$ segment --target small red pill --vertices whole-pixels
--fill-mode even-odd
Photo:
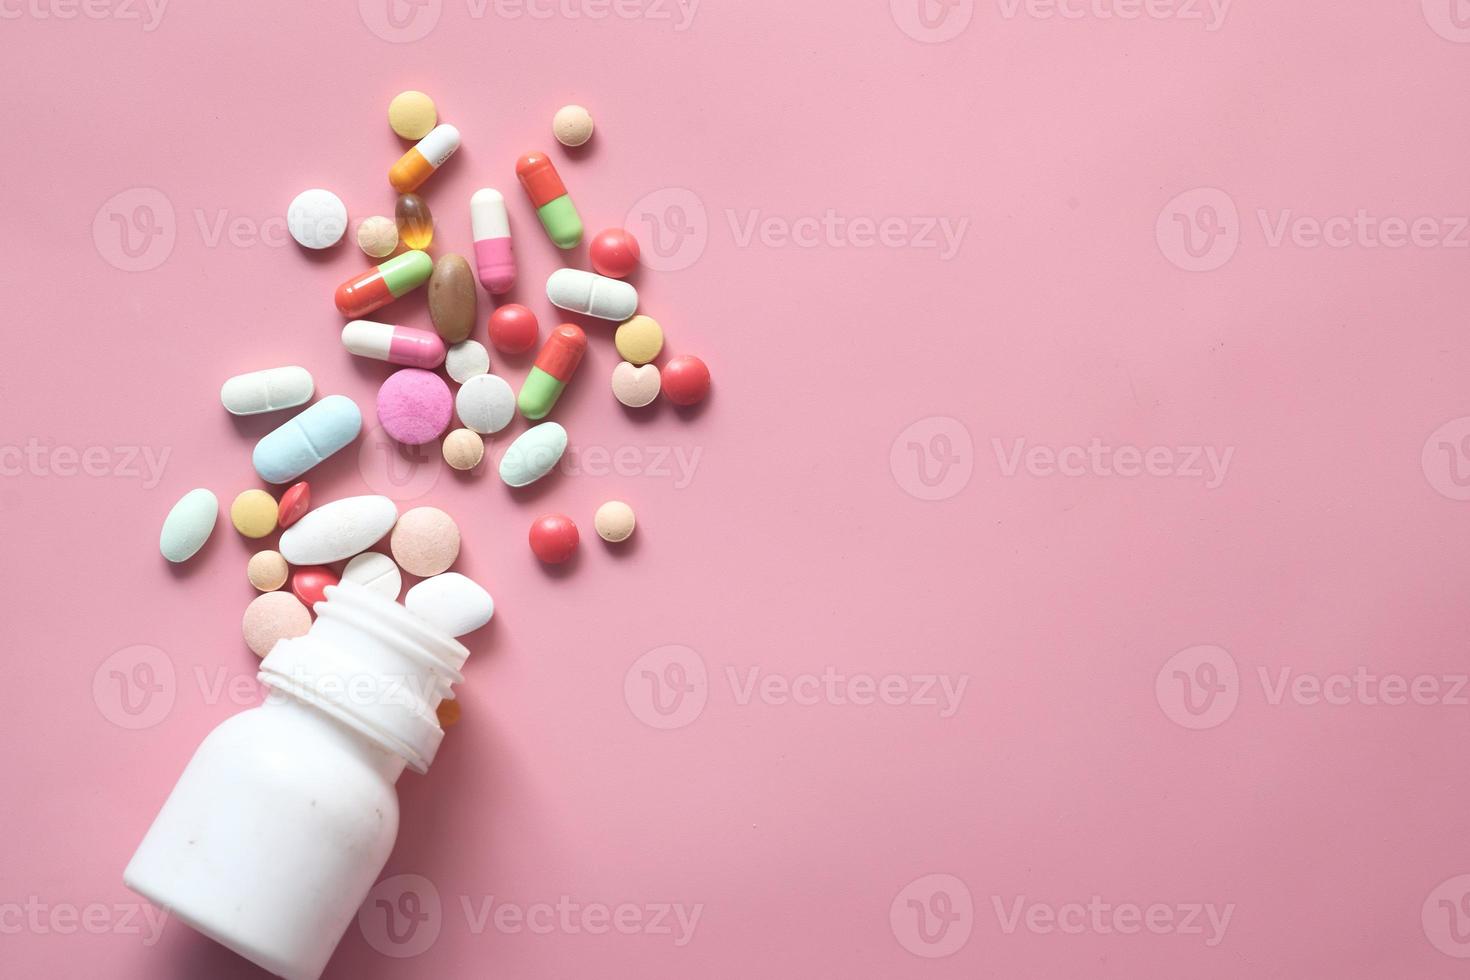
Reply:
[[[559,514],[552,514],[541,517],[532,524],[529,536],[530,545],[537,558],[548,564],[558,564],[567,561],[577,549],[579,534],[575,524],[569,517]]]
[[[621,279],[632,273],[637,267],[640,256],[640,249],[636,238],[627,230],[620,228],[611,228],[601,232],[591,240],[588,247],[589,257],[594,270],[600,275]]]
[[[676,405],[685,406],[696,404],[707,395],[711,382],[709,370],[702,360],[692,355],[681,355],[670,360],[661,371],[662,391],[665,397]]]
[[[324,588],[339,584],[339,577],[323,566],[304,566],[294,570],[291,581],[291,590],[298,599],[309,608],[324,599]]]
[[[495,309],[489,317],[488,332],[492,344],[500,351],[513,354],[525,352],[533,347],[538,339],[539,325],[535,314],[528,308],[519,304],[506,304]]]
[[[278,512],[278,526],[283,529],[289,527],[302,517],[310,507],[310,488],[308,482],[302,481],[291,486],[280,497]]]

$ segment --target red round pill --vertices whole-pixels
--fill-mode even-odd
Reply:
[[[529,539],[531,548],[538,559],[547,564],[557,564],[567,561],[577,549],[579,534],[575,524],[569,517],[559,514],[550,514],[542,517],[535,521],[530,530]]]
[[[488,332],[492,344],[500,351],[513,354],[525,352],[534,346],[538,338],[539,326],[535,314],[528,308],[519,304],[506,304],[495,309],[489,317]]]
[[[278,508],[278,526],[283,529],[292,525],[304,515],[310,506],[310,490],[308,482],[302,481],[291,486],[281,496]]]
[[[291,590],[299,600],[309,608],[324,599],[324,588],[339,584],[339,578],[331,570],[321,566],[303,566],[294,570],[291,581]]]
[[[696,404],[707,395],[711,382],[709,370],[702,360],[692,355],[681,355],[670,360],[661,372],[662,391],[665,397],[676,405],[685,406]]]
[[[589,242],[588,253],[593,269],[600,275],[615,278],[624,278],[636,269],[640,256],[640,249],[636,238],[623,228],[612,228],[600,232]]]

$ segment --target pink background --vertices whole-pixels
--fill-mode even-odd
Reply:
[[[496,621],[473,639],[463,711],[429,777],[404,776],[402,833],[375,900],[343,941],[328,977],[1451,977],[1470,953],[1465,726],[1470,444],[1465,93],[1470,46],[1448,3],[1230,5],[1222,22],[1203,4],[1030,4],[916,4],[563,0],[561,5],[400,4],[394,29],[382,4],[169,4],[151,31],[125,7],[30,0],[0,21],[6,351],[0,358],[0,581],[9,633],[0,727],[11,761],[0,803],[0,957],[6,976],[255,977],[259,971],[172,921],[151,937],[120,871],[194,747],[217,722],[250,703],[255,660],[238,638],[249,546],[227,526],[182,570],[156,552],[162,515],[191,486],[231,497],[254,484],[249,448],[278,418],[233,421],[216,401],[225,376],[295,362],[366,410],[388,367],[343,353],[330,290],[367,264],[352,243],[316,258],[282,238],[280,215],[299,189],[333,187],[356,218],[392,210],[384,172],[404,147],[383,123],[388,99],[404,87],[428,90],[467,142],[424,191],[440,222],[434,251],[469,251],[468,195],[485,184],[507,192],[522,275],[515,297],[555,325],[539,284],[559,261],[512,176],[519,153],[551,149],[591,231],[625,222],[643,238],[642,309],[664,322],[670,353],[697,352],[713,367],[717,391],[700,411],[625,411],[610,399],[611,327],[589,323],[590,352],[556,414],[572,432],[570,467],[527,492],[395,458],[367,439],[310,475],[318,501],[370,491],[450,510],[465,531],[461,567],[496,595]],[[530,520],[553,509],[573,515],[585,535],[576,565],[548,573],[525,547]],[[612,550],[591,535],[592,510],[610,497],[638,508],[637,540]],[[553,146],[548,120],[564,102],[588,104],[600,128],[583,152]],[[533,911],[558,903],[639,909],[629,935]],[[541,930],[496,926],[500,902],[532,914]],[[422,292],[383,316],[427,326]],[[518,385],[531,359],[493,356],[494,369]],[[700,915],[688,935],[658,905]],[[949,250],[933,223],[964,232]]]

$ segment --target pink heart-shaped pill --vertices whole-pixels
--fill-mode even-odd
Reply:
[[[625,406],[637,408],[648,405],[658,397],[661,387],[661,378],[658,368],[652,364],[637,366],[624,361],[617,364],[612,372],[611,387],[616,399]]]

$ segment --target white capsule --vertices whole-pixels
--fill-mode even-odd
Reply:
[[[398,517],[396,504],[388,497],[373,495],[364,495],[336,500],[309,511],[280,536],[278,550],[292,565],[318,565],[349,558],[371,547],[391,530]]]
[[[558,307],[604,319],[619,321],[626,320],[636,312],[638,301],[636,289],[629,283],[583,270],[564,268],[553,272],[546,282],[547,298]]]
[[[229,378],[221,387],[221,401],[225,408],[233,415],[250,415],[299,406],[309,401],[314,392],[314,379],[304,367],[287,366],[246,373]]]

